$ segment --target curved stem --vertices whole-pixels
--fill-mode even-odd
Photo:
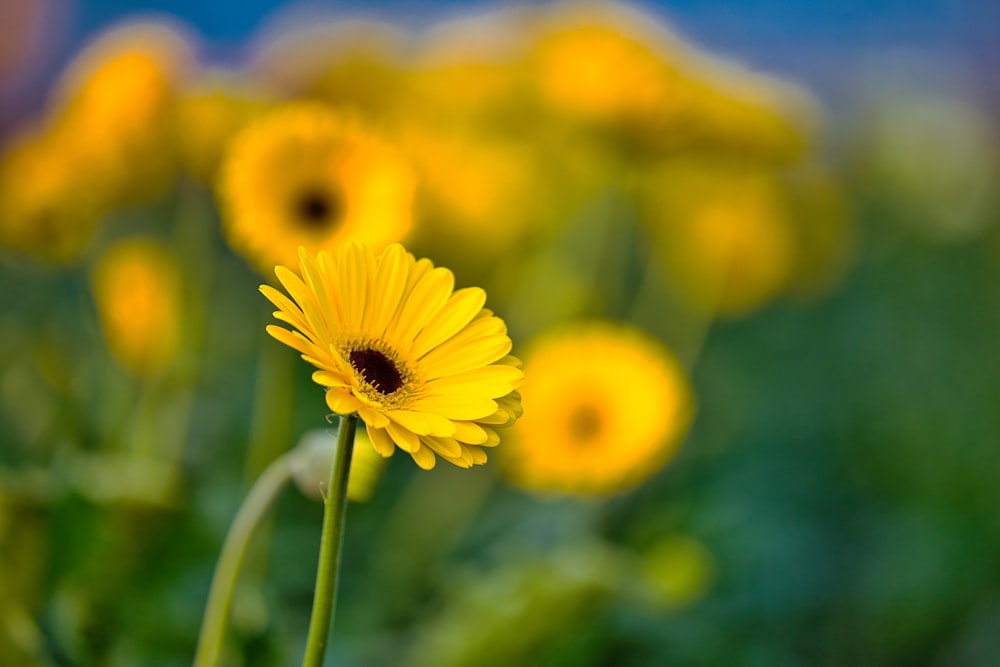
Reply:
[[[322,667],[333,617],[337,588],[346,512],[348,479],[357,423],[357,415],[341,416],[337,445],[330,474],[330,480],[324,499],[324,516],[318,567],[312,613],[303,663],[303,667]]]
[[[288,453],[273,461],[264,471],[254,484],[241,506],[225,540],[213,577],[194,662],[194,667],[213,667],[218,664],[224,640],[227,621],[238,575],[250,541],[262,519],[292,475],[292,454]]]

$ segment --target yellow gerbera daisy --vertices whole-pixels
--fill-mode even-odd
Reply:
[[[102,330],[114,357],[122,366],[139,375],[154,375],[165,369],[176,357],[180,348],[183,293],[180,267],[176,259],[166,248],[151,239],[134,238],[118,242],[103,254],[92,272],[92,287]]]
[[[292,299],[265,284],[260,290],[278,308],[274,317],[293,326],[296,332],[272,325],[266,328],[271,336],[302,353],[304,359],[318,368],[312,379],[326,388],[326,405],[340,416],[355,413],[365,422],[373,448],[386,458],[398,447],[409,453],[420,467],[430,470],[435,464],[437,455],[463,468],[486,462],[484,448],[499,444],[496,428],[511,425],[520,414],[520,397],[516,390],[523,377],[519,362],[508,354],[512,347],[504,322],[483,306],[486,296],[481,288],[454,289],[454,276],[449,269],[434,266],[427,258],[418,261],[399,244],[391,244],[377,257],[366,245],[352,244],[314,255],[304,248],[300,250],[300,275],[280,264],[274,271]]]
[[[353,120],[317,103],[300,103],[285,106],[248,125],[232,140],[222,167],[221,187],[226,235],[232,247],[268,275],[275,265],[296,265],[300,245],[313,252],[337,247],[350,240],[380,248],[403,237],[411,225],[414,179],[411,170],[399,153]]]
[[[112,203],[140,201],[159,195],[168,188],[174,175],[173,153],[169,135],[176,92],[193,67],[192,49],[182,29],[163,22],[140,22],[126,24],[104,33],[72,62],[53,92],[55,122],[80,139],[87,162],[88,178]]]
[[[624,325],[595,323],[551,333],[538,340],[525,360],[527,379],[521,390],[528,413],[513,430],[501,461],[504,472],[513,484],[529,490],[583,495],[616,493],[636,485],[658,471],[674,454],[691,421],[695,403],[684,371],[666,348],[637,329]]]

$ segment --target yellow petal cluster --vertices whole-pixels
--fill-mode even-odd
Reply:
[[[366,245],[352,244],[314,255],[304,248],[300,250],[300,273],[279,265],[274,271],[290,297],[271,287],[262,285],[261,291],[278,308],[274,317],[292,326],[293,331],[271,324],[267,333],[298,351],[317,368],[312,380],[326,388],[326,403],[333,412],[343,415],[355,413],[365,422],[374,450],[389,457],[397,447],[409,453],[421,468],[433,468],[437,456],[464,468],[486,462],[485,448],[499,444],[497,429],[512,424],[520,414],[520,397],[516,390],[524,377],[517,359],[508,356],[512,346],[505,323],[484,307],[486,293],[475,287],[455,290],[452,272],[425,259],[417,260],[399,244],[392,244],[377,256]]]
[[[313,252],[335,248],[350,240],[380,249],[390,242],[401,240],[410,228],[415,184],[411,168],[399,153],[356,119],[317,103],[302,102],[285,105],[246,126],[232,141],[222,166],[220,192],[225,232],[230,245],[267,276],[275,265],[295,266],[300,245]]]
[[[102,330],[114,357],[122,366],[139,375],[151,375],[161,371],[176,358],[181,343],[182,293],[181,271],[176,259],[167,249],[150,239],[135,238],[118,242],[99,258],[92,275],[92,287]]]
[[[693,418],[694,398],[684,371],[667,349],[639,329],[623,324],[591,323],[548,333],[535,342],[525,358],[526,380],[520,389],[527,412],[512,430],[508,445],[503,449],[502,468],[511,483],[531,491],[578,495],[612,494],[631,488],[657,472],[675,453]]]

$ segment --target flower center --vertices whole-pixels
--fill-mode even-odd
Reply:
[[[323,231],[334,226],[339,223],[343,212],[343,204],[340,197],[326,189],[318,187],[310,187],[301,191],[295,198],[293,203],[295,219],[304,227],[318,231]]]
[[[601,431],[602,423],[601,415],[595,407],[591,405],[580,405],[573,409],[569,417],[569,429],[571,436],[576,443],[581,444],[588,444],[594,440]]]
[[[381,394],[387,396],[393,394],[403,386],[404,382],[403,375],[391,359],[378,350],[368,348],[354,349],[349,354],[349,361],[356,371],[361,374],[365,381],[373,387]]]

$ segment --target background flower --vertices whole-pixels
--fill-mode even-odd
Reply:
[[[503,454],[503,469],[514,484],[533,491],[584,495],[622,492],[652,476],[673,456],[693,417],[694,403],[686,375],[672,355],[660,344],[633,327],[593,322],[545,334],[533,344],[525,359],[527,379],[521,390],[527,413],[513,430],[512,443]]]
[[[281,108],[253,123],[232,140],[220,182],[227,236],[232,246],[267,276],[275,264],[295,265],[299,245],[313,251],[336,248],[349,240],[362,241],[379,248],[406,235],[412,220],[413,177],[408,165],[395,149],[364,128],[358,119],[319,105],[300,104]]]

